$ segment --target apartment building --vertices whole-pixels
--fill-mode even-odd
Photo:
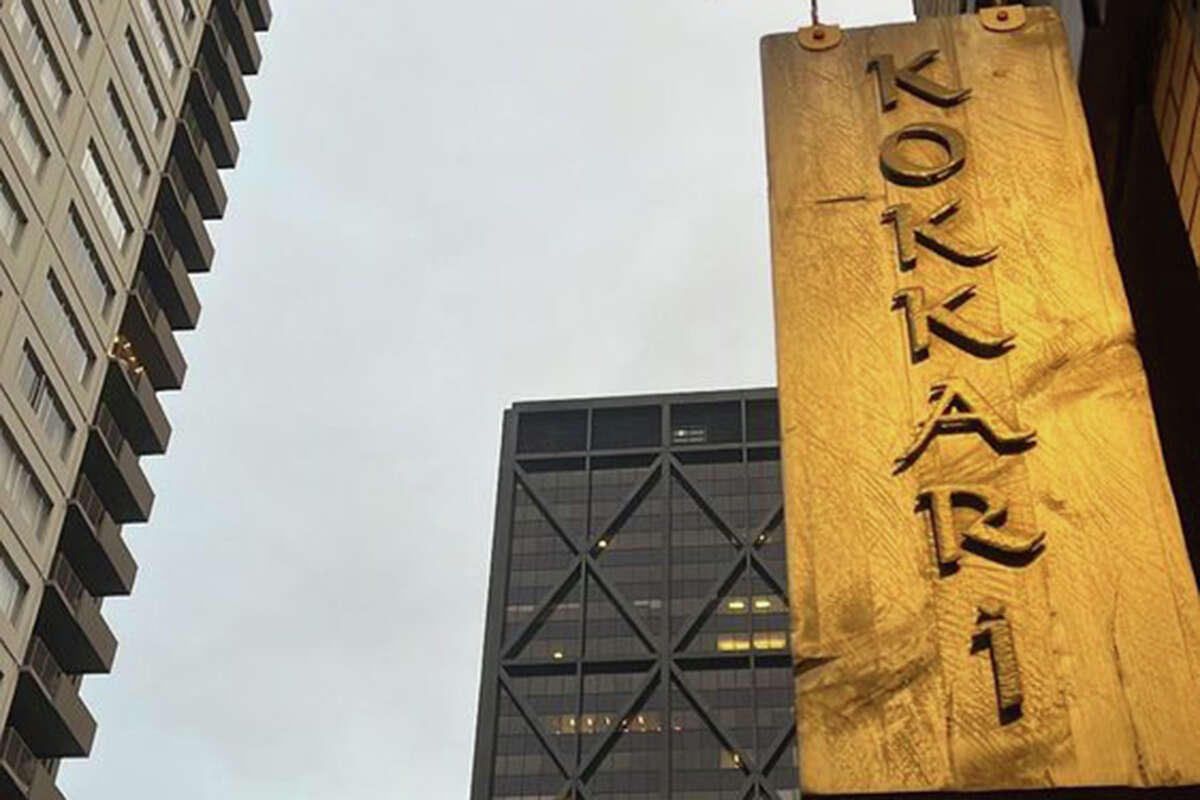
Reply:
[[[1,0],[0,5],[0,450],[0,712],[0,798],[60,799],[54,780],[60,760],[89,754],[97,723],[78,696],[82,676],[110,671],[117,643],[101,612],[105,596],[130,594],[138,567],[121,537],[122,525],[147,522],[155,498],[138,459],[166,451],[172,429],[156,394],[182,387],[187,366],[173,332],[195,328],[201,308],[190,275],[211,269],[214,252],[204,221],[221,217],[227,202],[219,171],[234,167],[239,153],[233,123],[247,118],[250,102],[244,76],[257,73],[262,58],[256,34],[267,29],[272,15],[268,0]]]

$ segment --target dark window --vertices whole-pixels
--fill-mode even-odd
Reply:
[[[658,447],[661,442],[661,406],[643,406],[606,409],[598,409],[593,412],[592,433],[592,449],[620,449]]]
[[[779,414],[777,401],[773,399],[747,401],[746,417],[747,433],[747,441],[774,441],[780,438]]]
[[[715,444],[740,442],[742,438],[741,409],[739,401],[718,403],[702,403],[671,406],[671,438],[673,444]]]
[[[520,453],[577,451],[587,449],[587,412],[583,410],[521,413],[518,424],[517,449]]]

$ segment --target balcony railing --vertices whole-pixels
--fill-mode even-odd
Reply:
[[[121,431],[119,424],[107,407],[102,404],[97,409],[96,417],[94,423],[115,457],[119,458],[123,448],[128,445]]]
[[[181,205],[185,207],[195,202],[191,192],[190,183],[188,183],[177,162],[174,158],[169,158],[164,173],[171,178],[174,184],[176,191],[180,198]]]
[[[178,251],[171,236],[167,230],[166,225],[160,214],[156,213],[152,219],[150,230],[158,241],[163,252],[164,258],[168,266],[168,268]]]
[[[192,153],[188,163],[195,163],[195,174],[189,173],[193,179],[192,184],[193,194],[205,219],[220,218],[224,211],[226,196],[217,171],[218,167],[208,139],[202,131],[200,124],[189,102],[181,110],[180,121],[186,132],[179,135],[192,143],[190,148],[184,147]]]
[[[40,761],[34,755],[14,728],[8,727],[0,738],[0,761],[7,765],[16,777],[27,787],[33,782]]]
[[[99,603],[88,591],[67,560],[59,553],[55,558],[50,573],[50,579],[59,587],[66,599],[69,606],[78,613],[89,608],[99,612]]]
[[[204,94],[207,100],[211,103],[219,95],[213,78],[209,73],[209,69],[207,64],[201,60],[198,62],[194,72],[198,77]]]
[[[66,676],[49,650],[40,638],[35,636],[31,641],[27,653],[27,664],[38,677],[50,695],[54,697]]]
[[[83,510],[84,515],[93,527],[94,531],[98,532],[102,529],[107,511],[102,501],[87,477],[81,472],[77,480],[73,497]]]
[[[184,110],[180,117],[196,145],[197,150],[202,153],[209,150],[208,141],[192,109],[188,106]]]
[[[134,291],[141,301],[145,309],[150,326],[154,327],[163,313],[151,286],[143,273],[139,272],[135,279],[133,287]]]
[[[203,121],[211,121],[215,127],[208,130],[208,141],[217,166],[227,168],[235,165],[238,149],[227,104],[223,95],[217,87],[216,81],[206,60],[202,58],[197,60],[192,72],[196,76],[197,90],[202,97],[202,102],[193,110],[199,120],[204,113]]]
[[[216,68],[221,71],[215,76],[210,73],[210,77],[223,78],[218,84],[229,91],[223,92],[226,108],[232,118],[236,120],[242,120],[246,118],[249,108],[250,99],[246,87],[241,68],[223,23],[222,15],[217,12],[217,5],[211,6],[205,39],[211,39],[215,52],[215,61],[219,62]],[[207,65],[212,66],[212,60]]]

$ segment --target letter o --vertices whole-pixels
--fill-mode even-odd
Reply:
[[[881,147],[880,162],[884,176],[896,184],[915,186],[929,186],[942,182],[956,173],[963,167],[966,157],[966,141],[962,134],[948,126],[936,123],[917,123],[908,125],[893,133],[884,140]],[[935,142],[947,152],[945,164],[931,167],[919,164],[904,156],[900,149],[901,141],[919,139]]]

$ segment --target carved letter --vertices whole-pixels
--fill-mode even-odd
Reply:
[[[947,341],[974,355],[985,358],[992,358],[1006,353],[1016,335],[1008,332],[993,333],[967,320],[956,313],[956,309],[967,302],[974,294],[976,286],[968,284],[958,287],[935,303],[926,304],[924,289],[919,287],[903,287],[894,296],[894,308],[904,309],[912,362],[916,363],[929,356],[931,330]]]
[[[978,485],[941,484],[924,487],[918,496],[919,505],[928,511],[935,543],[938,565],[944,568],[952,567],[961,559],[964,541],[969,541],[982,546],[982,554],[995,560],[1004,561],[1003,554],[1022,556],[1033,553],[1044,541],[1044,533],[1025,534],[1004,529],[1008,514],[1007,501],[990,487]],[[953,512],[954,507],[968,507],[979,511],[981,516],[962,531],[955,524]]]
[[[942,182],[959,171],[965,163],[966,153],[966,140],[958,131],[948,126],[937,123],[926,122],[907,125],[887,137],[881,145],[881,166],[884,176],[896,184],[915,186],[928,186]],[[932,141],[940,145],[946,152],[946,162],[937,166],[927,166],[911,160],[901,152],[900,142],[913,139]]]
[[[996,257],[999,247],[971,248],[936,235],[936,231],[927,225],[940,226],[958,212],[961,202],[956,199],[935,210],[926,220],[918,224],[915,219],[915,213],[909,204],[894,205],[884,211],[883,223],[891,223],[894,227],[900,271],[906,271],[915,268],[917,260],[917,242],[961,266],[973,267],[987,263]]]
[[[939,51],[935,49],[921,53],[897,72],[893,55],[885,54],[872,57],[868,64],[868,71],[874,71],[877,76],[882,109],[885,113],[895,108],[898,100],[895,88],[898,85],[916,96],[939,106],[948,107],[958,104],[969,96],[971,89],[956,89],[940,84],[917,73],[937,58]]]
[[[1011,624],[1006,617],[1006,608],[1000,601],[990,598],[980,603],[976,632],[973,638],[973,653],[990,648],[995,688],[1001,721],[1005,724],[1020,718],[1023,695],[1019,664],[1017,658],[1014,635]]]
[[[902,455],[895,460],[897,473],[906,469],[917,460],[934,437],[943,434],[978,433],[998,452],[1005,453],[1019,452],[1032,446],[1036,435],[1034,430],[1014,428],[1001,418],[967,380],[960,378],[949,378],[932,386],[930,401],[935,403],[930,415],[919,424],[913,441]]]

